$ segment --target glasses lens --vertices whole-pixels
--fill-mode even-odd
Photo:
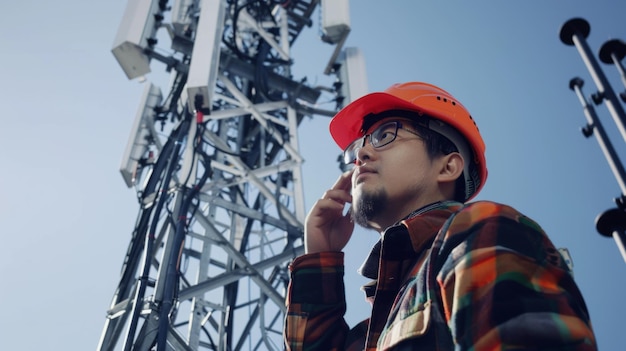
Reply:
[[[380,125],[377,129],[372,132],[371,136],[371,140],[372,146],[376,148],[384,146],[392,142],[396,138],[398,127],[398,122],[391,122]]]
[[[353,164],[356,160],[356,156],[359,150],[363,144],[363,138],[359,138],[349,145],[344,151],[343,156],[343,160],[344,164],[348,165],[349,164]]]
[[[381,125],[369,135],[370,137],[370,142],[375,149],[386,145],[395,140],[399,124],[398,122],[390,122]],[[345,149],[343,155],[343,160],[344,164],[349,165],[355,163],[357,158],[357,154],[364,145],[365,143],[363,139],[369,137],[366,135],[356,140]]]

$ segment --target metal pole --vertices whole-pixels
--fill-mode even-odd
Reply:
[[[593,96],[593,99],[596,104],[600,104],[604,100],[606,100],[607,106],[626,143],[626,113],[621,105],[609,83],[594,57],[585,39],[589,36],[590,28],[589,23],[585,20],[581,18],[573,18],[565,23],[560,30],[560,38],[563,43],[570,46],[575,45],[588,69],[598,89],[598,93]]]
[[[596,230],[605,237],[613,237],[624,260],[626,262],[626,204],[626,173],[592,105],[588,103],[582,91],[584,81],[577,77],[570,80],[569,86],[577,95],[581,103],[588,123],[582,130],[584,136],[589,137],[595,132],[596,137],[615,176],[622,191],[621,198],[615,200],[619,208],[606,211],[596,218]],[[620,103],[598,64],[593,57],[585,39],[589,35],[590,27],[587,21],[581,18],[575,18],[565,22],[560,31],[560,39],[564,44],[576,46],[594,81],[599,91],[591,97],[597,105],[606,99],[608,108],[625,142],[626,140],[626,115]],[[626,87],[626,76],[620,62],[626,53],[626,45],[620,42],[612,41],[604,45],[600,52],[600,59],[606,63],[614,62]],[[622,95],[622,100],[626,96]]]
[[[585,137],[590,137],[594,132],[597,140],[602,149],[607,160],[622,191],[622,197],[626,196],[626,171],[623,166],[595,111],[592,105],[586,99],[582,92],[582,88],[584,81],[580,78],[577,77],[570,80],[569,86],[577,95],[583,107],[584,113],[587,119],[587,124],[582,130]]]

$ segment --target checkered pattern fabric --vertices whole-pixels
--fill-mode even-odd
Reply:
[[[300,256],[290,266],[292,275],[287,298],[287,313],[284,333],[287,350],[456,350],[597,350],[596,343],[585,303],[564,260],[540,227],[534,222],[510,207],[492,202],[479,202],[467,205],[447,202],[387,229],[381,238],[379,258],[368,262],[377,262],[372,311],[369,319],[350,329],[343,318],[346,308],[343,278],[343,253],[329,252]]]

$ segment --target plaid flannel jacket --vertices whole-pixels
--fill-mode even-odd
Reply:
[[[350,330],[343,318],[346,308],[343,274],[343,252],[327,252],[300,256],[290,265],[291,280],[286,301],[287,311],[284,331],[287,350],[475,350],[597,350],[596,343],[586,305],[562,257],[538,225],[510,207],[490,202],[477,202],[469,205],[447,202],[389,228],[383,235],[377,249],[370,255],[369,262],[377,261],[374,300],[370,318]]]

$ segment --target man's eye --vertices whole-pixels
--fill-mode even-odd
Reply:
[[[383,131],[379,134],[378,139],[380,143],[382,143],[393,138],[394,133],[391,131]]]

